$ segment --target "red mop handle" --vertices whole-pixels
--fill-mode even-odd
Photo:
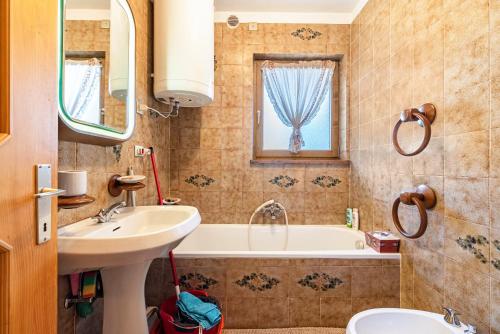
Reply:
[[[159,205],[163,205],[163,199],[161,191],[160,186],[159,180],[157,167],[156,162],[156,155],[155,155],[153,147],[150,147],[150,154],[152,166],[154,174],[155,181],[157,192],[158,199],[158,203]]]
[[[171,266],[173,279],[174,281],[175,286],[179,286],[179,280],[177,274],[175,262],[172,249],[171,251],[170,249],[169,254],[169,258]]]

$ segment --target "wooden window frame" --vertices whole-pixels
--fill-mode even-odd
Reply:
[[[10,22],[10,0],[2,0],[0,3],[0,144],[10,137],[11,130],[10,103]]]
[[[322,160],[338,160],[339,156],[339,142],[340,138],[339,123],[339,86],[340,82],[339,77],[339,59],[330,57],[318,57],[295,55],[254,55],[254,89],[253,132],[253,162],[261,162],[265,161],[270,162],[282,161],[311,162]],[[331,150],[327,150],[301,151],[295,154],[285,150],[263,150],[263,121],[262,123],[264,85],[262,79],[262,75],[261,64],[267,60],[271,60],[275,62],[287,63],[300,61],[323,60],[335,60],[337,64],[332,78],[331,129]]]

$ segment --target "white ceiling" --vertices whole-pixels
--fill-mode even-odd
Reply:
[[[354,9],[359,1],[360,0],[250,0],[215,0],[216,11],[254,12],[323,12],[346,13],[351,13]]]
[[[110,9],[110,0],[67,0],[65,6],[68,9],[86,9],[101,10]]]
[[[239,16],[241,22],[284,23],[351,23],[367,2],[367,0],[215,0],[215,17],[217,22],[224,22],[229,15],[233,14]]]

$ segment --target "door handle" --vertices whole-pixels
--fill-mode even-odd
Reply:
[[[47,197],[58,196],[63,194],[67,191],[62,189],[59,189],[44,187],[40,189],[40,192],[35,194],[34,197],[37,198],[45,198]]]
[[[38,192],[33,195],[36,201],[37,221],[37,244],[41,244],[50,240],[51,236],[51,225],[52,198],[65,193],[67,191],[60,189],[52,188],[52,182],[51,164],[39,164],[35,166],[36,172],[36,189]]]

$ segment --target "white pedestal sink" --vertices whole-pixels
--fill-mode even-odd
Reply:
[[[353,316],[349,322],[347,328],[347,334],[421,334],[425,333],[432,334],[463,334],[466,326],[461,323],[461,327],[453,327],[444,321],[443,315],[435,313],[428,312],[410,309],[384,308],[378,308],[361,312]]]
[[[146,322],[144,288],[146,275],[152,259],[164,256],[177,245],[200,224],[201,218],[196,208],[187,206],[147,206],[123,209],[108,223],[98,223],[92,218],[86,219],[58,230],[58,251],[59,271],[60,275],[100,269],[103,281],[104,293],[104,317],[103,334],[147,334],[148,330]]]

